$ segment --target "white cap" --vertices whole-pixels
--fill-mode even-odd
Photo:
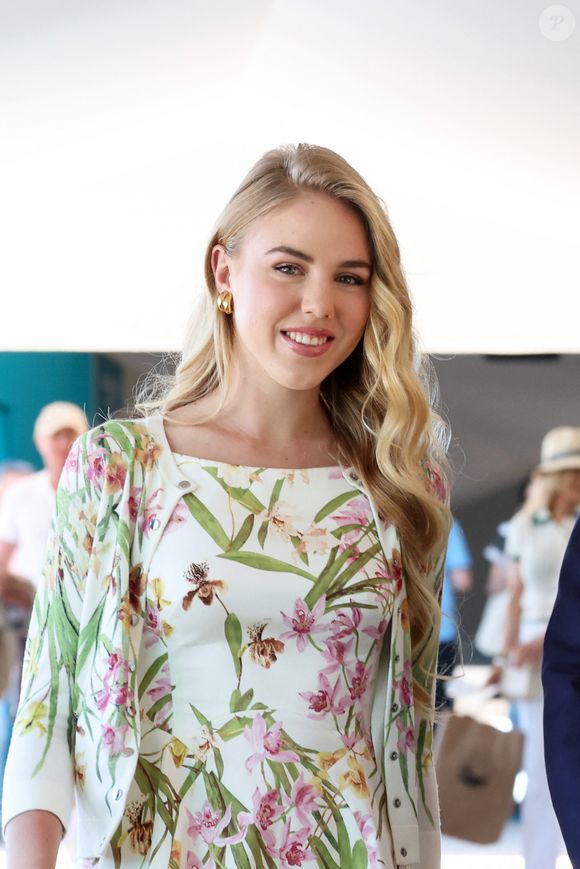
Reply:
[[[34,437],[42,436],[51,437],[63,429],[71,429],[79,435],[88,430],[88,424],[83,410],[75,404],[64,401],[57,401],[44,406],[34,424]]]

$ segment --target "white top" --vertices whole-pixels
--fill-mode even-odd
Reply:
[[[568,517],[558,522],[554,521],[548,510],[538,512],[532,516],[519,513],[510,521],[506,544],[506,553],[511,559],[519,562],[521,577],[524,588],[521,603],[521,621],[547,621],[550,617],[557,594],[559,575],[565,551],[575,523],[575,516]]]
[[[46,550],[52,515],[55,504],[55,492],[51,485],[48,471],[44,470],[25,477],[11,485],[4,495],[0,509],[0,541],[16,544],[16,549],[10,563],[10,569],[15,575],[28,580],[36,587],[39,583]]]

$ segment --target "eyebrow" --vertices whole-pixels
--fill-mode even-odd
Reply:
[[[267,251],[266,255],[278,252],[287,254],[294,257],[301,259],[306,262],[312,264],[314,261],[313,257],[303,252],[285,245],[281,245],[273,248]],[[365,260],[347,260],[338,264],[339,268],[364,268],[371,272],[372,269],[370,263]]]

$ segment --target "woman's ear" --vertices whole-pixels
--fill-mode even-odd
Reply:
[[[231,291],[230,280],[230,276],[229,257],[223,245],[218,244],[213,247],[211,258],[211,264],[218,293],[225,291]]]

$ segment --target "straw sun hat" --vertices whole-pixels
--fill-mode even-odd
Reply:
[[[541,473],[548,473],[566,470],[580,469],[580,427],[558,427],[549,431],[543,439],[541,447],[541,461],[537,469]]]

